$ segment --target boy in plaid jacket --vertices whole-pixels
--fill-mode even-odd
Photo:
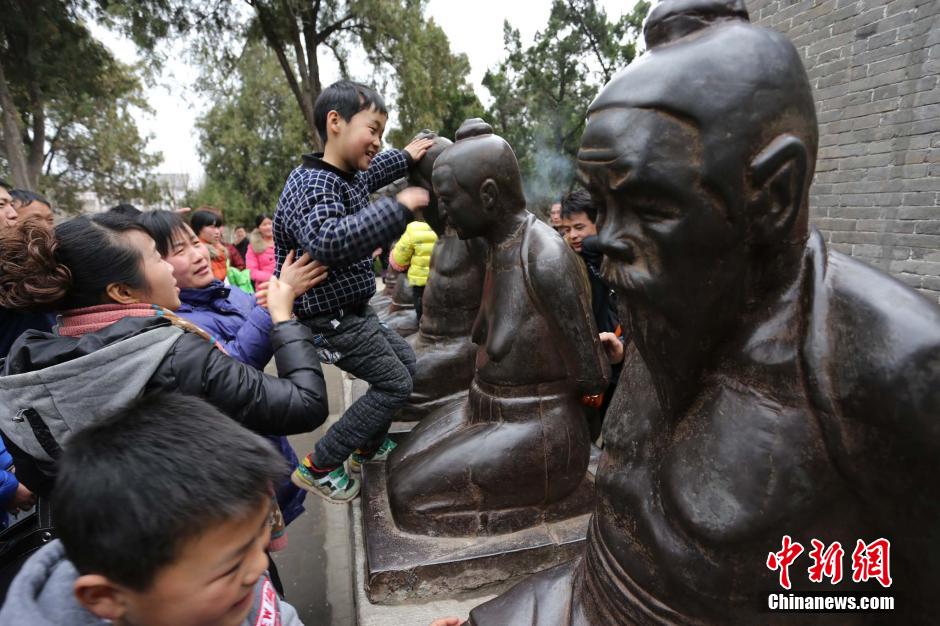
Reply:
[[[324,154],[305,155],[302,165],[290,172],[273,218],[278,272],[289,250],[305,251],[329,268],[329,278],[305,293],[295,303],[295,315],[313,331],[322,358],[370,384],[368,391],[351,405],[303,460],[291,477],[294,484],[333,502],[347,502],[359,494],[360,482],[347,474],[344,462],[349,458],[350,471],[357,472],[366,459],[384,460],[395,445],[386,435],[393,416],[411,394],[415,355],[403,338],[382,325],[368,303],[376,288],[370,253],[402,233],[415,212],[428,204],[428,193],[422,188],[406,188],[394,198],[383,198],[369,205],[370,193],[406,175],[433,142],[429,139],[415,140],[403,150],[378,151],[388,114],[381,96],[368,87],[349,81],[338,81],[323,91],[314,106],[314,122],[324,143]]]

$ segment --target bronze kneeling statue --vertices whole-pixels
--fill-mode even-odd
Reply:
[[[460,239],[483,238],[489,247],[481,309],[473,330],[473,340],[478,346],[475,377],[465,403],[428,416],[414,429],[388,460],[388,491],[395,523],[404,531],[431,535],[473,535],[512,532],[547,520],[580,514],[590,509],[591,493],[587,476],[590,442],[579,400],[583,393],[596,393],[605,388],[610,369],[594,328],[587,277],[573,252],[555,232],[526,211],[518,165],[510,146],[480,120],[467,120],[458,132],[457,142],[439,157],[433,169],[433,187]]]

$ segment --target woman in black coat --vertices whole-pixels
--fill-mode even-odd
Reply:
[[[16,464],[18,478],[34,492],[43,495],[51,488],[57,454],[72,432],[106,417],[136,397],[153,390],[176,391],[201,397],[250,429],[265,435],[286,435],[312,431],[329,415],[325,384],[310,330],[292,318],[293,287],[274,278],[268,290],[268,305],[274,324],[271,336],[278,376],[269,376],[228,356],[212,336],[171,313],[180,304],[171,266],[162,260],[147,230],[123,216],[104,214],[92,218],[78,217],[58,225],[54,232],[29,224],[0,232],[0,306],[14,309],[59,311],[58,324],[52,333],[28,331],[14,343],[0,375],[0,429]]]

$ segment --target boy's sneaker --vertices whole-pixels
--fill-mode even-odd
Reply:
[[[307,459],[300,463],[291,476],[292,483],[305,490],[315,494],[332,503],[347,503],[356,497],[360,490],[359,480],[349,477],[343,464],[323,476],[315,473],[306,465]]]
[[[349,471],[353,473],[360,473],[362,464],[367,461],[383,461],[387,459],[390,454],[398,445],[387,436],[381,446],[371,455],[363,453],[358,449],[349,457]]]

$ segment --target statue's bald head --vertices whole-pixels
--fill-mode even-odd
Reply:
[[[509,205],[525,205],[525,200],[519,166],[513,150],[504,139],[494,134],[491,126],[478,117],[463,121],[455,136],[456,142],[443,152],[435,164],[435,172],[439,169],[448,169],[460,187],[475,197],[486,180],[493,180],[498,187],[501,198]]]
[[[717,194],[731,212],[738,208],[753,179],[754,162],[774,140],[787,135],[805,147],[806,177],[800,214],[793,225],[805,231],[808,189],[815,162],[818,138],[812,92],[798,53],[790,41],[777,32],[750,25],[743,0],[665,0],[652,11],[643,30],[650,50],[640,59],[615,75],[591,104],[579,158],[586,163],[617,151],[617,138],[631,131],[618,122],[631,108],[658,111],[680,125],[697,132],[703,184]]]

